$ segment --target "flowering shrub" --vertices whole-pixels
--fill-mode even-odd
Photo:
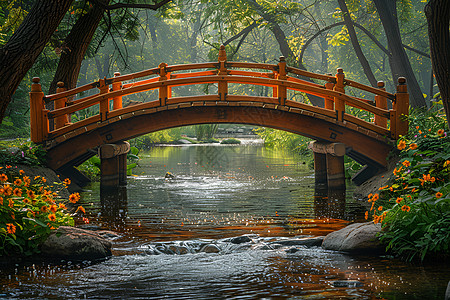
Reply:
[[[375,224],[381,222],[383,229],[379,236],[382,242],[387,243],[387,249],[391,249],[394,253],[410,260],[419,255],[422,261],[429,253],[444,255],[450,254],[450,140],[447,135],[445,118],[434,114],[415,114],[410,117],[410,128],[408,136],[402,137],[397,143],[400,159],[391,177],[390,184],[380,188],[377,194],[370,194],[368,198],[372,205],[370,210],[366,212],[366,218],[372,217]]]
[[[0,141],[0,165],[13,164],[36,165],[45,165],[45,150],[40,146],[22,139],[18,139],[14,141]]]
[[[70,180],[66,179],[62,184],[50,183],[43,177],[37,176],[34,178],[27,177],[21,169],[18,174],[11,172],[12,168],[8,165],[5,167],[0,167],[0,255],[19,253],[30,255],[39,251],[39,246],[48,236],[52,230],[56,230],[60,225],[74,226],[74,221],[73,216],[69,214],[66,205],[68,202],[75,203],[80,199],[79,193],[71,194],[68,200],[60,199],[58,195],[59,189],[66,188],[70,184]],[[77,210],[84,213],[84,208],[80,206]]]

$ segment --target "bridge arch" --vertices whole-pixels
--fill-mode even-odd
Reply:
[[[42,93],[38,78],[34,78],[31,93],[31,137],[34,142],[43,144],[48,152],[48,166],[62,173],[81,163],[96,153],[96,148],[102,145],[119,142],[151,132],[180,126],[213,123],[235,123],[256,125],[284,130],[322,141],[343,143],[346,147],[346,154],[360,163],[380,169],[386,166],[386,157],[399,136],[407,133],[408,124],[403,117],[408,113],[409,102],[404,79],[400,79],[396,94],[387,93],[381,84],[376,89],[346,79],[341,68],[335,76],[315,74],[287,66],[282,57],[277,65],[227,62],[223,46],[219,53],[219,62],[169,66],[162,64],[155,68],[128,75],[115,74],[113,78],[106,78],[81,87],[66,91],[60,82],[57,94],[46,96]],[[171,88],[178,86],[199,84],[212,83],[217,84],[217,94],[177,97],[172,97]],[[229,94],[230,83],[265,86],[272,89],[272,94],[266,97]],[[122,108],[122,97],[152,90],[158,90],[158,99]],[[299,91],[324,98],[325,107],[318,107],[291,100],[289,91]],[[95,105],[99,107],[98,114],[75,123],[69,122],[69,115]],[[373,101],[345,95],[345,88],[350,86],[375,95]],[[363,110],[374,116],[374,121],[366,121],[349,113],[348,106]],[[79,94],[89,90],[98,90],[97,94],[75,98]],[[299,76],[325,82],[323,85],[298,78]],[[45,108],[45,103],[55,102],[55,109],[50,111]],[[49,122],[53,119],[55,128],[50,131]],[[387,100],[392,101],[392,109],[387,109]],[[264,72],[254,72],[255,68]],[[136,79],[140,81],[128,82]]]

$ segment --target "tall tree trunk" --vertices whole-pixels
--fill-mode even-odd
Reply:
[[[346,4],[344,0],[338,0],[339,5],[343,14],[343,18],[347,28],[350,38],[353,47],[360,63],[363,68],[364,72],[370,83],[373,87],[377,87],[377,81],[372,71],[368,61],[365,56],[360,46],[353,24],[351,17]]]
[[[399,28],[396,7],[396,1],[390,0],[373,0],[377,9],[379,15],[388,41],[388,48],[392,55],[390,60],[391,70],[394,82],[395,85],[399,77],[406,77],[410,96],[410,103],[412,107],[426,107],[426,102],[415,76],[406,53],[403,47]]]
[[[64,82],[66,88],[71,89],[76,86],[81,65],[89,45],[103,16],[104,10],[100,5],[94,4],[92,8],[85,14],[79,17],[79,18],[64,41],[67,50],[61,53],[61,55],[56,72],[50,86],[49,93],[50,94],[56,93],[56,84],[60,81]],[[110,0],[105,0],[103,3],[108,4]]]
[[[29,13],[10,39],[0,50],[0,124],[3,119],[7,107],[11,100],[11,98],[18,86],[41,52],[58,26],[71,4],[73,0],[36,0]]]
[[[294,64],[296,61],[296,57],[289,45],[285,34],[275,19],[272,15],[264,11],[263,7],[258,4],[255,0],[246,0],[255,10],[261,17],[270,23],[269,28],[274,35],[279,45],[281,53],[286,59],[288,63]],[[323,98],[318,97],[314,95],[307,94],[308,98],[313,105],[321,107],[324,107],[324,102]],[[299,69],[307,70],[300,60],[297,63]],[[312,81],[311,79],[303,76],[298,77],[302,79],[308,81]]]
[[[450,127],[450,33],[449,29],[450,23],[450,2],[447,0],[430,0],[428,4],[425,7],[425,11],[428,27],[432,65],[443,103],[447,118],[447,121]]]

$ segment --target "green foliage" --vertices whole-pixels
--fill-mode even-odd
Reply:
[[[220,142],[222,144],[241,144],[241,141],[237,139],[233,138],[228,138],[230,139],[225,139]]]
[[[89,178],[94,181],[99,180],[100,176],[100,169],[101,161],[99,157],[97,156],[93,156],[87,160],[77,167],[77,169],[87,176]]]
[[[195,128],[196,136],[198,141],[207,140],[213,139],[214,135],[217,131],[219,124],[205,124],[201,125],[196,125]]]
[[[380,188],[380,194],[370,195],[369,200],[372,204],[374,223],[382,222],[383,229],[380,235],[380,239],[394,253],[409,260],[442,255],[446,256],[450,255],[450,137],[444,114],[440,112],[434,112],[413,111],[410,117],[410,129],[409,134],[398,141],[398,147],[400,160],[394,171],[389,185]]]
[[[69,213],[65,205],[68,200],[61,199],[58,195],[59,189],[66,188],[70,181],[66,180],[63,184],[47,183],[45,178],[38,176],[32,179],[24,175],[24,171],[18,171],[9,165],[0,167],[5,172],[0,172],[0,255],[11,255],[19,253],[28,256],[39,252],[39,246],[48,236],[53,231],[62,225],[70,226],[74,226],[74,219]],[[77,202],[79,198],[79,194],[72,194],[69,199],[73,203]],[[84,208],[80,207],[76,210],[84,213]]]
[[[157,144],[162,144],[172,142],[181,138],[181,136],[179,128],[172,128],[174,129],[163,130],[146,134],[142,136],[136,138],[130,141],[130,144],[138,149],[147,149]]]
[[[311,139],[295,134],[284,131],[268,128],[261,127],[253,131],[263,139],[266,146],[269,147],[275,147],[292,151],[304,157],[308,158],[312,158],[311,152],[308,148],[308,144]]]
[[[36,145],[23,139],[19,139],[12,141],[0,141],[0,165],[13,165],[17,164],[32,165],[45,165],[46,159],[46,152],[41,145]]]

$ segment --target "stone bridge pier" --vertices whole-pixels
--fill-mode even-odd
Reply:
[[[124,217],[127,205],[126,187],[127,179],[127,154],[130,150],[130,144],[125,141],[112,144],[104,144],[98,147],[98,155],[101,160],[101,168],[100,195],[102,210],[102,214],[107,217],[116,218]]]

